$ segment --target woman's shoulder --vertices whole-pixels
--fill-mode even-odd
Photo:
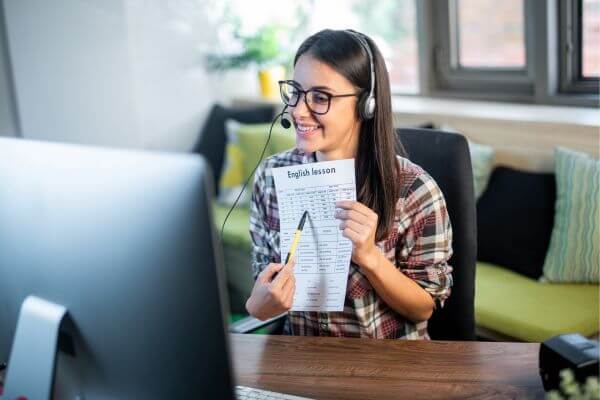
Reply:
[[[401,183],[402,189],[406,190],[412,186],[418,179],[426,179],[431,178],[427,172],[419,165],[406,158],[398,155],[396,156],[399,168],[399,176]]]
[[[400,196],[400,202],[405,204],[408,203],[413,203],[414,205],[432,202],[441,198],[443,199],[443,195],[437,183],[426,170],[417,164],[404,157],[396,156],[398,161],[401,185]]]

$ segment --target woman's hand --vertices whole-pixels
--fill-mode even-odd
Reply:
[[[369,270],[374,269],[378,262],[380,253],[375,243],[376,229],[377,231],[378,216],[375,212],[360,202],[349,200],[341,200],[336,202],[336,207],[341,208],[335,212],[335,218],[342,220],[338,229],[343,231],[343,236],[351,240],[353,244],[352,260],[362,268]]]
[[[295,260],[293,259],[286,265],[271,263],[260,273],[255,283],[250,297],[246,303],[246,308],[249,314],[261,320],[265,320],[274,317],[291,309],[293,302],[293,298],[295,291],[295,278],[293,272],[293,268],[295,264]]]

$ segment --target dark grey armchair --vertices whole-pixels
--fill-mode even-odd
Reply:
[[[437,308],[429,321],[429,333],[432,339],[441,340],[475,340],[474,306],[475,284],[475,271],[477,247],[475,202],[470,155],[467,141],[462,135],[427,129],[399,129],[398,134],[401,142],[408,154],[408,158],[426,170],[436,181],[444,194],[453,230],[453,255],[448,263],[454,268],[453,275],[454,282],[451,295],[447,300],[443,308]],[[249,317],[230,325],[230,331],[237,333],[249,333],[268,325],[273,333],[279,333],[285,314],[266,321],[262,321]]]

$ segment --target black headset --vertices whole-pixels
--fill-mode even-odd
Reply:
[[[376,102],[374,94],[375,88],[375,79],[374,58],[370,47],[363,34],[360,33],[353,30],[346,30],[346,32],[364,48],[368,55],[370,67],[370,87],[368,95],[362,94],[357,103],[357,112],[361,120],[365,121],[373,118],[375,114]]]

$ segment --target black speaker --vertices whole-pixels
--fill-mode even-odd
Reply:
[[[598,376],[599,372],[600,346],[598,341],[588,339],[579,334],[565,334],[550,338],[542,343],[540,347],[539,360],[539,368],[544,388],[547,391],[560,388],[560,372],[564,369],[571,369],[575,375],[575,379],[580,383],[584,383],[588,376]]]

